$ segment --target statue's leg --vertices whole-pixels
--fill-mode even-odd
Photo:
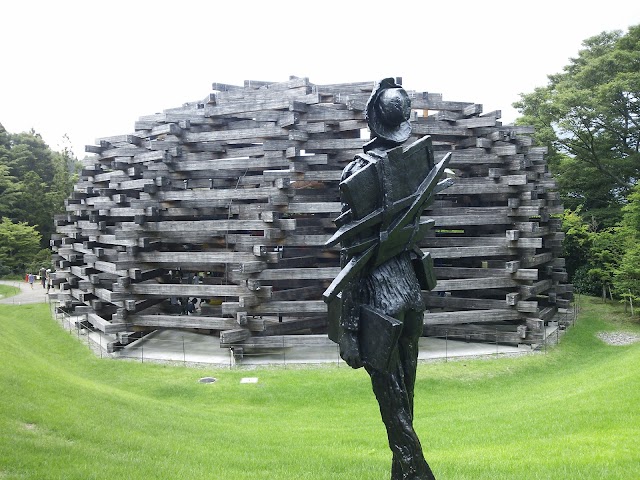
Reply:
[[[404,376],[404,381],[410,406],[410,410],[413,418],[414,390],[415,386],[419,345],[419,339],[422,334],[424,326],[423,315],[423,311],[409,310],[404,317],[402,334],[399,340],[399,357]]]
[[[412,397],[415,380],[415,360],[405,366],[406,354],[410,352],[399,344],[389,374],[368,368],[372,383],[373,390],[378,401],[382,418],[387,430],[389,445],[393,453],[392,480],[434,480],[434,476],[424,458],[419,440],[413,428],[412,398],[410,400],[408,386],[405,382],[405,370],[414,366],[409,379]],[[413,344],[417,344],[417,340],[413,342],[408,342],[407,346],[413,348]],[[411,333],[411,327],[406,333]],[[417,357],[417,349],[414,349]]]

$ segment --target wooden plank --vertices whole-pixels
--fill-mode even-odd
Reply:
[[[546,252],[534,255],[525,257],[521,259],[521,263],[523,267],[532,267],[540,265],[551,262],[553,259],[553,253],[549,252]]]
[[[435,294],[423,293],[423,297],[425,301],[427,308],[441,308],[463,310],[481,310],[504,309],[508,306],[504,300],[500,300],[476,298],[468,298],[449,296],[442,296]]]
[[[259,305],[247,308],[247,313],[254,315],[280,315],[303,316],[308,316],[308,314],[327,314],[327,305],[321,300],[306,300],[304,301],[277,301],[265,302]],[[225,302],[223,305],[223,314],[234,313],[240,306],[234,302]]]
[[[453,279],[472,278],[505,277],[510,277],[512,276],[507,269],[497,268],[486,268],[452,267],[435,267],[434,270],[438,279]]]
[[[340,267],[327,267],[323,268],[280,268],[263,270],[254,277],[260,280],[270,281],[277,280],[332,280],[340,273]]]
[[[494,182],[490,179],[485,181],[479,178],[472,178],[470,179],[462,178],[460,179],[456,179],[455,183],[438,194],[446,196],[453,195],[470,195],[493,194],[515,194],[517,190],[515,186],[512,186],[506,183]]]
[[[274,291],[272,293],[272,301],[303,300],[316,300],[321,297],[325,289],[324,285],[317,285],[317,286],[294,288]]]
[[[438,215],[433,215],[425,218],[434,219],[436,227],[446,228],[462,226],[485,225],[497,225],[501,224],[505,225],[509,225],[513,222],[510,218],[500,213],[496,213],[492,214],[471,214],[467,215],[461,214],[440,216]]]
[[[119,269],[114,263],[103,261],[95,261],[92,266],[95,269],[104,272],[113,274],[117,276],[128,276],[128,270],[124,269]]]
[[[114,293],[127,293],[135,295],[155,296],[166,297],[195,297],[199,298],[224,297],[254,296],[255,292],[253,292],[244,286],[232,285],[210,285],[178,284],[142,283],[140,284],[132,284],[126,288],[114,286]],[[267,289],[263,289],[260,294],[268,297],[269,293]]]
[[[553,283],[552,280],[547,279],[536,282],[532,285],[528,286],[520,286],[520,292],[523,299],[530,298],[546,291],[551,288]]]
[[[290,203],[287,208],[288,213],[295,214],[315,214],[324,213],[339,214],[343,205],[339,202],[306,202],[304,203]]]
[[[224,200],[230,201],[259,200],[269,200],[270,197],[281,194],[281,189],[270,187],[263,187],[259,188],[224,189],[214,190],[203,190],[205,189],[191,190],[161,191],[156,194],[157,201],[176,201],[197,200],[201,201]]]
[[[249,112],[264,110],[288,110],[292,104],[290,99],[280,97],[265,99],[258,101],[255,97],[244,101],[238,101],[230,102],[224,105],[206,105],[204,109],[204,113],[206,117],[211,117],[227,115],[236,113]],[[199,137],[196,141],[209,141]],[[216,100],[224,98],[217,95]]]
[[[310,139],[305,144],[305,150],[309,152],[340,150],[360,150],[366,141],[362,139],[349,139],[330,138],[326,139]]]
[[[176,231],[185,232],[206,230],[207,231],[261,230],[268,228],[278,228],[284,230],[296,230],[296,219],[280,219],[268,224],[261,220],[246,220],[230,219],[228,220],[186,220],[182,221],[174,220],[169,220],[158,222],[147,222],[143,225],[138,225],[131,222],[122,222],[121,227],[130,231],[136,230],[142,232],[157,232]]]
[[[504,332],[497,328],[485,327],[474,325],[430,325],[424,327],[423,336],[437,337],[451,339],[461,339],[468,342],[472,341],[477,342],[506,343],[519,344],[522,340],[522,334],[517,331]]]
[[[173,171],[178,172],[206,172],[208,176],[213,176],[213,172],[224,170],[232,170],[247,169],[258,170],[280,168],[288,166],[290,161],[282,155],[278,156],[264,156],[264,151],[260,150],[260,156],[247,158],[224,158],[209,160],[179,161],[173,167]]]
[[[198,315],[129,315],[125,322],[131,326],[138,326],[160,328],[196,328],[216,330],[230,330],[238,327],[237,321],[232,318],[211,317]]]
[[[497,322],[504,321],[518,320],[522,317],[517,311],[500,309],[491,309],[489,310],[457,311],[453,312],[445,312],[425,313],[424,317],[425,325],[449,325],[469,323]]]
[[[251,337],[251,333],[248,329],[240,328],[236,328],[220,332],[220,345],[224,346],[241,343],[245,340]]]
[[[467,168],[473,165],[481,165],[485,166],[492,165],[500,165],[504,164],[505,159],[494,154],[487,153],[484,148],[467,148],[460,150],[453,150],[449,164],[450,168]],[[444,152],[434,152],[435,161],[441,161],[447,152],[443,151]]]
[[[275,349],[297,347],[316,347],[337,348],[336,344],[330,340],[326,335],[276,335],[272,336],[255,336],[239,343],[245,348],[266,349]]]
[[[499,236],[485,236],[481,237],[458,234],[447,234],[447,236],[426,237],[423,241],[423,245],[427,245],[430,247],[436,247],[440,248],[445,247],[471,247],[494,246],[501,247],[510,246],[505,237],[501,235]]]
[[[420,136],[431,135],[456,136],[459,137],[470,137],[474,135],[473,131],[467,127],[446,125],[445,122],[426,123],[416,122],[412,122],[412,134]]]
[[[517,282],[508,277],[488,277],[486,278],[477,278],[448,280],[438,280],[436,287],[431,291],[436,292],[487,289],[508,288],[520,286]]]
[[[138,263],[147,265],[151,264],[173,266],[196,266],[201,267],[201,271],[205,271],[211,266],[229,264],[240,264],[248,262],[254,262],[261,259],[250,252],[237,252],[225,251],[203,252],[199,251],[187,252],[142,252],[133,257],[127,254],[119,254],[118,261],[126,262],[130,260],[134,260]],[[264,257],[264,269],[267,265],[267,261],[275,261],[271,258]]]
[[[87,321],[93,325],[97,329],[101,331],[106,334],[126,331],[127,327],[126,323],[112,323],[98,315],[94,313],[85,314]]]
[[[300,332],[307,330],[323,328],[327,326],[327,316],[321,316],[319,317],[312,317],[281,321],[283,322],[266,321],[263,317],[257,318],[255,317],[249,320],[249,327],[252,331],[255,327],[253,324],[257,321],[261,323],[262,331],[261,335],[282,335],[291,333]]]
[[[422,248],[423,251],[430,252],[434,259],[459,258],[482,257],[492,257],[499,256],[514,255],[517,251],[506,247],[496,246],[491,247],[460,247],[438,248]]]

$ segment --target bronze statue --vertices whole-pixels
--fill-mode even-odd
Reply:
[[[413,401],[418,351],[418,342],[423,330],[424,303],[421,290],[432,290],[436,282],[430,255],[422,252],[417,243],[433,225],[434,221],[421,219],[421,215],[436,193],[449,185],[450,180],[440,180],[449,159],[449,154],[436,165],[430,138],[425,136],[405,148],[402,144],[411,136],[411,104],[407,92],[391,78],[385,78],[377,84],[366,106],[366,115],[372,139],[344,170],[340,186],[342,213],[335,221],[338,229],[326,245],[341,244],[341,271],[323,295],[329,309],[329,337],[340,346],[341,357],[353,368],[365,367],[370,376],[393,455],[391,480],[434,479],[433,473],[424,458],[419,440],[413,428]]]

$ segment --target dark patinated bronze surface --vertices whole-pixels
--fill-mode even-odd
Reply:
[[[431,256],[416,245],[434,224],[432,220],[422,221],[421,215],[436,193],[449,185],[450,180],[440,180],[449,161],[449,155],[435,165],[430,137],[424,137],[405,147],[401,144],[411,136],[409,95],[391,78],[386,78],[377,84],[366,106],[366,117],[373,138],[344,170],[340,187],[342,213],[335,223],[340,227],[326,245],[341,244],[341,271],[323,295],[329,307],[329,337],[339,345],[342,358],[353,368],[365,367],[370,376],[393,455],[391,480],[426,480],[435,478],[424,457],[420,442],[413,428],[413,401],[418,352],[418,340],[422,333],[424,305],[421,290],[431,290],[436,283]]]

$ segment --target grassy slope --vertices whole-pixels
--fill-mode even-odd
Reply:
[[[12,286],[6,285],[0,285],[0,299],[9,297],[17,294],[20,290],[17,288]]]
[[[207,370],[98,359],[50,319],[46,304],[16,307],[0,305],[0,479],[311,479],[388,479],[390,455],[366,372],[334,367],[301,369]],[[427,364],[420,365],[416,396],[416,424],[427,458],[439,479],[638,479],[640,422],[636,412],[640,399],[640,343],[627,347],[609,347],[594,337],[596,331],[620,328],[640,331],[636,325],[619,325],[609,308],[590,301],[580,322],[551,353],[523,358]],[[214,385],[197,384],[197,379],[208,374],[219,378]],[[259,384],[239,384],[244,376],[259,376]]]

